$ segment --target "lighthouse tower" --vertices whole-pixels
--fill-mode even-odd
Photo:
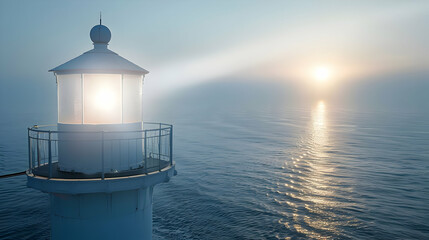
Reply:
[[[111,33],[100,21],[100,25],[93,26],[89,34],[95,48],[51,70],[56,75],[58,103],[58,123],[53,125],[35,126],[28,129],[28,142],[29,168],[27,172],[27,185],[50,195],[52,239],[152,239],[152,195],[154,186],[159,183],[166,182],[175,174],[175,166],[172,156],[172,125],[160,123],[142,123],[142,90],[143,80],[148,71],[134,64],[108,49]]]

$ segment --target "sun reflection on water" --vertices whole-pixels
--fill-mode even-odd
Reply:
[[[327,157],[327,155],[323,154],[323,150],[328,141],[327,128],[326,112],[325,109],[326,107],[324,102],[323,101],[319,101],[315,109],[313,110],[312,115],[312,121],[313,125],[312,132],[312,137],[310,143],[314,148],[312,150],[318,154],[318,157]]]
[[[339,230],[342,225],[350,223],[354,220],[341,213],[341,209],[348,204],[340,199],[348,197],[343,195],[344,189],[340,189],[338,182],[335,176],[337,169],[332,160],[332,150],[336,146],[330,142],[330,125],[328,119],[328,115],[327,106],[324,101],[319,101],[311,111],[311,119],[306,132],[299,142],[297,150],[291,158],[286,160],[284,169],[286,172],[283,179],[284,183],[277,185],[279,189],[277,193],[281,196],[274,200],[284,208],[281,215],[286,216],[278,221],[289,231],[302,235],[306,238],[321,239],[338,238],[342,236]],[[283,239],[289,236],[278,236],[279,239]]]

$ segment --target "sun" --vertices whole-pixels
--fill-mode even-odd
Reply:
[[[316,81],[321,83],[330,80],[332,76],[332,71],[329,67],[323,66],[317,66],[313,71],[313,76]]]

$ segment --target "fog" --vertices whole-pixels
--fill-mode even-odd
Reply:
[[[180,2],[170,1],[161,2],[131,1],[126,2],[94,1],[89,2],[81,1],[0,1],[0,50],[0,110],[3,118],[11,114],[42,112],[56,117],[56,94],[55,77],[47,71],[92,48],[88,31],[98,23],[101,10],[103,23],[112,30],[112,40],[108,48],[151,72],[145,77],[144,96],[145,105],[150,107],[173,96],[186,95],[185,99],[201,99],[201,104],[208,104],[214,100],[240,103],[261,104],[270,100],[286,101],[292,106],[298,106],[320,100],[324,100],[343,107],[355,108],[388,109],[393,111],[398,108],[414,111],[427,111],[429,76],[429,58],[426,52],[429,45],[429,3],[425,1],[404,2],[400,1],[381,2],[365,1],[346,2],[330,1],[319,2],[315,1],[295,2],[273,1],[266,3],[258,1],[219,1],[208,3],[193,1]],[[321,90],[315,87],[308,71],[321,64],[333,65],[335,75],[328,89]]]

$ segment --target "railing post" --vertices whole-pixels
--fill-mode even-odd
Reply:
[[[144,130],[144,152],[145,168],[145,169],[146,174],[148,170],[147,169],[147,132],[148,131]]]
[[[104,131],[102,131],[101,134],[101,156],[102,168],[101,177],[103,181],[105,178],[104,162]]]
[[[30,128],[28,128],[28,152],[29,168],[29,173],[32,173],[32,165],[31,161],[32,163],[31,158],[32,158],[31,153],[31,145],[30,132]]]
[[[36,142],[37,154],[37,162],[39,168],[40,166],[40,155],[39,140],[39,132],[37,132]]]
[[[49,179],[53,178],[52,177],[52,159],[51,144],[51,131],[49,131],[48,144],[48,148],[49,164],[48,162],[49,166]]]
[[[162,126],[160,122],[159,124],[159,134],[158,139],[159,137],[158,146],[158,170],[161,171],[161,130]]]
[[[170,137],[169,141],[170,139],[169,143],[170,141],[170,165],[173,165],[173,127],[171,124],[170,129]]]

